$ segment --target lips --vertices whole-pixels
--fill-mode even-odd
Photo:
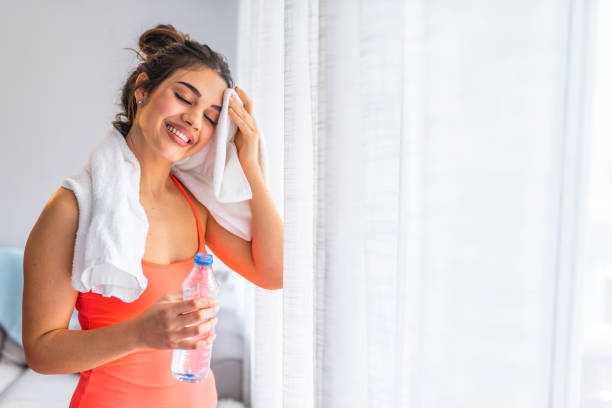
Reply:
[[[168,129],[167,128],[165,129],[168,135],[174,142],[183,147],[186,147],[191,145],[191,144],[186,142],[179,137]]]
[[[194,144],[194,136],[185,128],[175,123],[171,122],[166,122],[164,126],[169,125],[180,131],[181,133],[189,139],[190,144]]]

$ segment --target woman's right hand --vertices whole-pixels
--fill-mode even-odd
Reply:
[[[133,319],[133,327],[139,348],[168,349],[195,349],[211,343],[216,336],[211,332],[219,319],[213,316],[219,311],[218,301],[213,298],[200,298],[188,300],[182,300],[182,292],[177,292],[164,295],[151,305],[140,315]],[[209,332],[207,337],[202,336]]]

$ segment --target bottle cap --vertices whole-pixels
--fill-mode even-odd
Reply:
[[[204,253],[197,253],[194,259],[194,263],[201,265],[210,265],[213,263],[213,259],[212,255]]]

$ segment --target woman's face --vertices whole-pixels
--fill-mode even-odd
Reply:
[[[138,113],[135,119],[135,123],[141,130],[145,142],[171,162],[175,162],[190,156],[200,150],[211,138],[219,118],[224,90],[228,87],[226,83],[216,72],[204,67],[187,70],[181,68],[164,81],[149,95],[145,95],[141,88],[136,91],[137,99],[142,99],[143,103],[138,105]],[[188,143],[181,139],[181,135],[189,139]],[[143,79],[147,75],[142,73]]]

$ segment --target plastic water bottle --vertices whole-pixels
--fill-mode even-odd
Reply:
[[[173,349],[171,369],[172,374],[177,380],[188,382],[198,382],[205,379],[210,369],[210,361],[212,350],[212,343],[197,349]],[[191,271],[182,284],[183,298],[185,300],[202,297],[209,298],[217,298],[219,289],[219,285],[213,274],[212,265],[213,260],[212,255],[203,253],[198,253],[194,259],[194,265]],[[215,333],[214,325],[213,328],[199,337],[203,339]]]

